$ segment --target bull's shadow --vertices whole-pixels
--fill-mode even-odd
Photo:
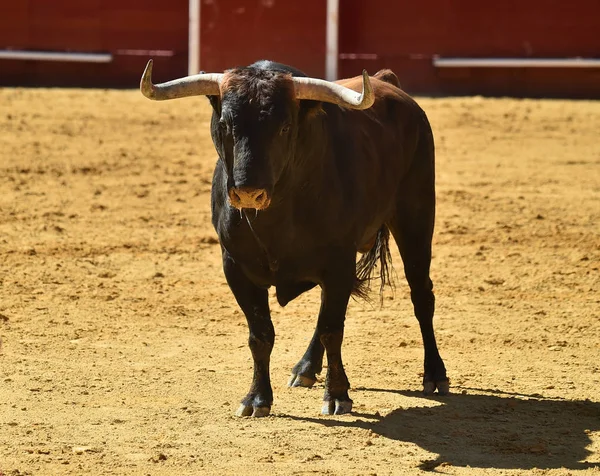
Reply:
[[[439,455],[435,459],[421,462],[420,469],[432,470],[445,463],[453,466],[510,469],[557,468],[580,469],[600,466],[600,454],[593,454],[586,448],[591,442],[591,432],[600,430],[600,403],[588,401],[573,401],[537,398],[513,398],[520,395],[497,392],[491,395],[456,394],[436,399],[441,405],[433,407],[416,407],[395,410],[383,417],[367,414],[355,414],[359,419],[355,421],[326,418],[307,418],[303,419],[329,426],[343,426],[369,429],[383,437],[414,443],[426,450]],[[401,391],[363,388],[354,390],[355,400],[367,399],[369,392],[388,391],[415,398],[423,398],[420,393],[412,391]]]

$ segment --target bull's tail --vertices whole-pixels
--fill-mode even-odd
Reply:
[[[368,252],[363,255],[357,263],[356,272],[356,283],[352,294],[367,300],[371,285],[371,281],[378,278],[380,279],[380,295],[381,303],[383,303],[383,291],[386,285],[394,287],[392,276],[392,259],[389,246],[389,240],[390,232],[386,225],[382,225],[377,234],[374,246]],[[375,269],[379,266],[379,275],[374,277]]]

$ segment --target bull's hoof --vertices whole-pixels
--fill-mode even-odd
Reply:
[[[352,400],[343,401],[335,399],[336,400],[325,400],[322,407],[322,415],[338,415],[350,413],[352,410]]]
[[[449,394],[450,392],[450,384],[449,380],[447,380],[443,381],[437,382],[437,388],[439,395],[445,396]]]
[[[429,396],[435,393],[436,388],[439,395],[443,396],[448,395],[450,391],[449,386],[449,379],[437,381],[427,381],[423,383],[423,392],[425,396]]]
[[[311,388],[316,382],[316,377],[315,379],[305,376],[292,373],[288,382],[288,387],[300,387]]]
[[[239,417],[267,417],[270,413],[270,407],[254,407],[251,405],[247,405],[242,403],[236,412],[235,415]]]

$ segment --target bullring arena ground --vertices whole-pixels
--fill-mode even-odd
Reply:
[[[4,475],[321,474],[359,475],[416,474],[600,474],[600,102],[550,101],[469,98],[419,99],[431,120],[437,143],[438,211],[432,271],[437,299],[436,326],[439,345],[451,378],[453,394],[445,398],[421,396],[422,343],[395,248],[396,292],[385,294],[384,305],[350,302],[343,348],[356,411],[349,416],[321,417],[322,381],[312,389],[288,389],[286,383],[290,370],[303,353],[315,325],[320,293],[315,289],[281,310],[272,299],[276,338],[271,374],[276,397],[270,418],[235,418],[234,413],[252,378],[246,324],[223,278],[218,241],[210,223],[209,187],[216,155],[209,137],[210,106],[204,97],[153,104],[136,91],[0,89],[0,473]]]

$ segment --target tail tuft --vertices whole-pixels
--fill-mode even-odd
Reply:
[[[386,285],[394,287],[392,276],[392,259],[389,246],[389,240],[390,232],[385,224],[378,231],[374,246],[366,253],[361,257],[357,264],[356,271],[356,282],[353,294],[358,297],[369,300],[369,293],[371,286],[371,280],[380,278],[380,296],[381,304],[383,304],[383,292]],[[379,264],[380,270],[379,276],[374,276],[375,270]]]

